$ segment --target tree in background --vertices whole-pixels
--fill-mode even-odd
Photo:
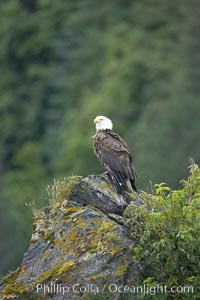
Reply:
[[[96,115],[107,115],[114,121],[114,127],[126,140],[134,156],[138,177],[138,186],[146,190],[150,189],[150,179],[153,183],[165,181],[175,188],[186,173],[188,156],[192,156],[199,162],[199,120],[200,102],[198,98],[199,90],[199,55],[200,41],[197,36],[200,21],[198,0],[186,1],[176,1],[137,0],[133,1],[115,0],[103,3],[99,0],[53,1],[49,0],[27,1],[8,0],[0,4],[0,62],[1,66],[0,81],[0,113],[1,117],[0,138],[0,186],[1,190],[0,203],[1,246],[0,251],[2,273],[17,265],[30,237],[31,227],[31,213],[24,203],[35,200],[38,205],[45,205],[45,185],[52,181],[54,177],[62,177],[74,174],[85,176],[90,173],[98,173],[102,170],[93,154],[91,137],[95,131],[93,120]],[[11,250],[15,248],[15,256]]]

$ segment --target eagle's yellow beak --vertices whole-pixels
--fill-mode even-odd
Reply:
[[[99,118],[95,118],[94,120],[94,124],[100,123],[101,122]]]

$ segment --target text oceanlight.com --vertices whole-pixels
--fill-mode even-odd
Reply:
[[[168,293],[173,294],[194,294],[193,286],[174,286],[168,287],[165,285],[151,285],[145,284],[137,286],[119,285],[113,283],[109,284],[105,284],[101,287],[91,283],[86,284],[82,284],[78,283],[71,286],[63,284],[58,284],[53,282],[49,284],[37,284],[35,288],[33,288],[37,294],[60,294],[65,295],[69,293],[93,294],[94,295],[105,293],[116,294],[116,293],[125,294],[141,294],[145,295],[166,294]]]

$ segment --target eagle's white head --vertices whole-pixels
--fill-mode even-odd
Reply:
[[[112,121],[108,118],[104,116],[97,116],[94,120],[95,125],[96,123],[96,130],[103,130],[108,129],[112,130],[113,126],[113,125]]]

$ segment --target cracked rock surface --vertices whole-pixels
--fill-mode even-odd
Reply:
[[[35,217],[30,245],[24,256],[21,266],[14,272],[5,277],[0,286],[0,299],[52,299],[56,300],[73,299],[94,299],[102,294],[103,299],[122,299],[120,293],[116,292],[116,287],[134,284],[137,271],[137,266],[133,264],[132,253],[132,249],[134,246],[134,241],[123,223],[123,214],[124,210],[128,204],[127,200],[116,192],[107,175],[92,175],[85,178],[75,177],[71,178],[57,188],[56,200],[50,202],[50,206],[44,210],[41,214]]]

